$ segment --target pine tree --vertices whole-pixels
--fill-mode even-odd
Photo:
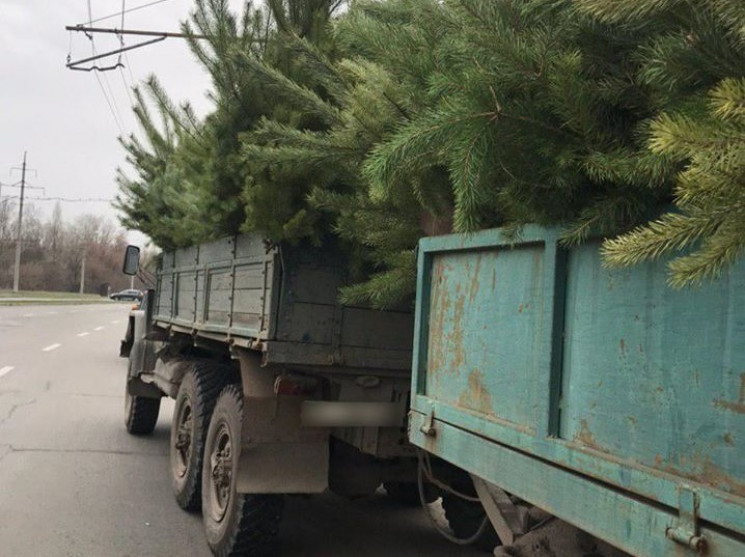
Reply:
[[[669,262],[671,285],[680,287],[716,277],[740,256],[745,246],[745,4],[737,0],[722,0],[694,3],[675,1],[636,0],[620,6],[608,0],[580,0],[580,5],[595,16],[621,27],[646,28],[652,26],[663,30],[651,44],[639,48],[638,57],[643,62],[638,76],[661,98],[668,101],[649,127],[649,151],[656,156],[677,161],[682,167],[675,184],[673,209],[652,222],[604,243],[604,254],[609,265],[630,265],[664,256],[678,255]]]

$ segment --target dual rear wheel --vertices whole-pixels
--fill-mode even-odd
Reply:
[[[284,500],[280,495],[258,495],[240,494],[236,492],[237,473],[240,455],[243,406],[243,398],[240,386],[231,382],[233,373],[231,369],[213,362],[196,362],[191,370],[184,376],[177,395],[171,430],[170,449],[170,460],[173,491],[177,502],[183,509],[193,512],[201,509],[207,542],[214,555],[221,557],[244,556],[256,557],[270,554],[277,534]]]
[[[207,542],[214,555],[219,557],[246,556],[255,557],[274,554],[273,549],[283,508],[283,499],[281,495],[238,494],[236,490],[237,473],[240,451],[243,404],[243,396],[238,385],[228,385],[221,393],[215,406],[206,437],[202,475],[202,504],[203,520]]]

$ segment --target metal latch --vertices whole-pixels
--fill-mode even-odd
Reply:
[[[699,495],[693,489],[684,485],[679,488],[679,517],[677,523],[666,528],[666,537],[678,543],[691,548],[698,553],[703,553],[706,548],[706,541],[704,537],[700,535],[698,522],[699,506]]]
[[[434,437],[436,434],[436,429],[434,423],[434,409],[430,409],[430,410],[425,419],[425,421],[420,428],[420,430],[424,435]]]

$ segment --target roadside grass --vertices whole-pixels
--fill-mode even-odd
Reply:
[[[11,290],[0,289],[0,305],[16,305],[39,304],[68,304],[111,303],[110,299],[94,294],[82,294],[70,292],[30,291],[23,291],[15,292]]]

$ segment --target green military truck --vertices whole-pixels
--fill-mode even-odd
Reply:
[[[413,318],[410,310],[383,311],[340,305],[337,290],[348,281],[345,260],[336,249],[267,244],[258,234],[242,235],[163,254],[155,289],[150,291],[141,309],[131,313],[129,332],[120,352],[129,357],[125,412],[126,427],[131,434],[152,433],[164,395],[176,399],[170,439],[170,468],[176,501],[186,510],[202,509],[207,542],[216,555],[270,553],[280,518],[284,494],[311,494],[330,489],[350,497],[373,493],[382,483],[392,497],[409,498],[416,495],[416,451],[405,439],[410,383]],[[137,271],[137,248],[129,248],[124,272]]]

